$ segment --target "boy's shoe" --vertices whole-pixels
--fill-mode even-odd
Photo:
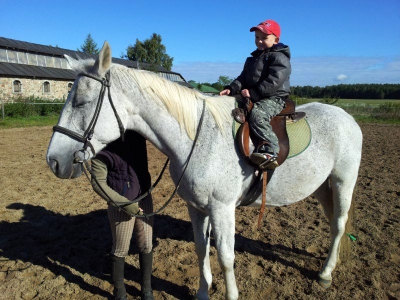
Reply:
[[[260,169],[274,169],[279,166],[277,159],[278,158],[276,155],[269,153],[253,153],[252,155],[251,153],[250,159],[254,164],[258,165]]]

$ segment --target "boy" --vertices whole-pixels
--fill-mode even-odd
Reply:
[[[255,32],[255,43],[258,49],[251,53],[252,56],[247,58],[242,72],[235,80],[220,93],[220,95],[234,95],[239,92],[245,98],[249,98],[254,104],[253,108],[250,114],[249,123],[250,127],[255,135],[259,140],[258,146],[250,157],[252,162],[264,168],[275,168],[278,166],[277,159],[279,148],[278,140],[270,124],[270,119],[281,112],[285,105],[284,99],[288,98],[290,91],[290,87],[289,78],[291,73],[290,56],[290,51],[289,47],[279,42],[280,38],[280,27],[278,23],[272,20],[267,20],[250,29],[251,32]]]

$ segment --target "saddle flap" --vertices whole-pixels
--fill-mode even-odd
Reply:
[[[278,154],[278,162],[280,166],[286,159],[288,155],[289,151],[289,141],[288,136],[286,130],[286,116],[275,116],[271,121],[271,125],[274,132],[278,136],[280,150]],[[250,138],[251,133],[249,123],[245,121],[239,128],[236,135],[238,146],[242,154],[249,160],[250,154],[250,142],[251,136]]]

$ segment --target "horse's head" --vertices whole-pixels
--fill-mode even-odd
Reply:
[[[109,44],[105,42],[96,61],[90,60],[76,60],[70,57],[66,57],[72,68],[79,73],[70,92],[62,111],[57,126],[54,127],[54,132],[49,145],[47,153],[47,163],[56,176],[60,178],[72,178],[79,177],[82,172],[82,161],[89,159],[102,149],[105,145],[119,137],[124,128],[123,124],[126,123],[120,120],[121,117],[126,119],[126,112],[116,101],[112,102],[110,82],[111,54],[111,50]],[[116,100],[120,97],[114,96]]]

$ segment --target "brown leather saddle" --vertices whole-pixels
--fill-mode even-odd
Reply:
[[[289,153],[289,140],[286,128],[286,122],[295,122],[305,117],[305,112],[295,112],[295,103],[289,99],[283,99],[285,102],[285,106],[281,113],[272,118],[270,123],[274,132],[278,138],[280,151],[279,150],[277,162],[280,166],[285,161]],[[240,116],[234,113],[234,117],[237,122],[242,123],[236,135],[238,146],[241,152],[248,160],[251,163],[249,158],[251,154],[250,151],[250,142],[257,146],[258,142],[251,132],[246,116],[247,116],[252,106],[241,108],[240,106],[243,105],[243,99],[236,97],[240,108],[244,110],[248,109],[248,113]]]

